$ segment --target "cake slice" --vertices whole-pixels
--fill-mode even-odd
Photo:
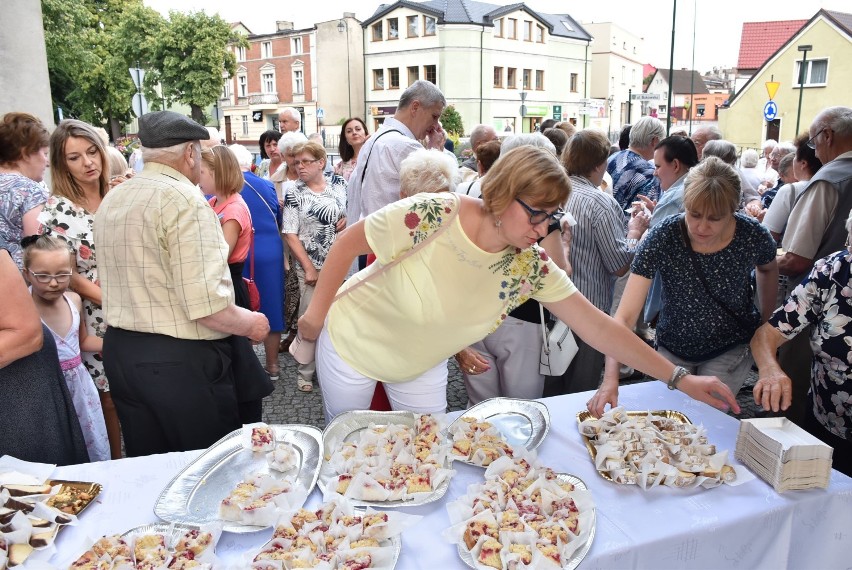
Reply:
[[[271,428],[267,427],[257,427],[252,428],[251,437],[251,448],[253,452],[268,452],[273,451],[275,442],[273,433]]]
[[[502,548],[502,544],[493,538],[488,538],[482,545],[478,557],[478,563],[501,570],[503,566],[500,556],[500,552]]]

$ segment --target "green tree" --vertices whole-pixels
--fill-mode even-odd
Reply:
[[[185,13],[171,11],[169,17],[170,22],[159,38],[155,52],[155,66],[164,97],[190,105],[192,118],[201,124],[205,123],[204,109],[214,103],[220,95],[223,82],[223,70],[231,77],[236,71],[236,59],[229,47],[229,43],[248,48],[248,41],[236,32],[217,14],[212,16],[200,11]]]
[[[452,104],[444,109],[440,119],[444,130],[449,134],[454,135],[455,140],[456,139],[464,134],[464,129],[461,116]]]
[[[96,125],[107,124],[114,140],[120,135],[121,123],[129,122],[132,97],[135,91],[128,69],[140,59],[151,60],[146,54],[152,51],[150,44],[156,36],[164,20],[154,10],[144,7],[141,0],[87,0],[80,2],[69,0],[42,0],[43,18],[48,56],[49,74],[54,105],[64,108],[65,116],[78,118]]]

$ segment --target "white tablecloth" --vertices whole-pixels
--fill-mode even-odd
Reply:
[[[848,568],[852,542],[852,479],[834,471],[829,488],[778,494],[759,478],[735,487],[725,485],[709,490],[660,488],[644,491],[637,487],[612,484],[598,476],[577,430],[576,417],[591,393],[584,393],[545,399],[552,419],[551,431],[539,449],[540,459],[554,470],[573,474],[586,481],[597,506],[597,531],[594,542],[580,568]],[[81,515],[79,526],[66,528],[57,539],[58,551],[52,562],[64,569],[99,536],[123,532],[137,526],[158,521],[152,509],[163,487],[200,452],[194,451],[57,468],[54,478],[101,482],[104,488],[96,503]],[[439,534],[449,525],[445,504],[465,492],[468,485],[482,480],[483,470],[457,463],[456,474],[443,501],[404,510],[425,518],[403,534],[403,549],[397,566],[399,570],[464,568],[454,546],[443,541]],[[670,391],[660,381],[623,387],[619,403],[629,410],[675,409],[684,413],[696,424],[703,424],[717,449],[729,449],[732,463],[739,421],[679,393]],[[271,535],[271,530],[245,535],[224,533],[216,550],[224,560],[239,569],[242,552],[260,547]],[[308,497],[310,507],[322,502],[318,488]]]

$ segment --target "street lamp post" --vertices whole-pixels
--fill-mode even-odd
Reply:
[[[612,113],[613,107],[614,97],[611,93],[607,98],[608,106],[608,115],[609,121],[608,134],[611,135],[612,133]]]
[[[800,65],[799,80],[799,94],[797,114],[796,127],[794,137],[798,136],[799,132],[802,100],[804,88],[807,57],[807,53],[813,49],[813,45],[799,45],[797,50],[803,53]]]
[[[339,33],[343,33],[345,30],[346,36],[347,68],[347,81],[348,103],[348,110],[349,112],[348,117],[352,117],[351,98],[350,54],[348,25],[342,18],[338,23],[337,28]]]

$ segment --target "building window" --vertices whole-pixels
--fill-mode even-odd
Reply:
[[[536,42],[540,43],[544,43],[544,27],[539,25],[536,28]]]
[[[705,115],[705,104],[698,104],[696,105],[697,115],[699,117],[704,117]]]
[[[304,78],[304,72],[301,70],[293,70],[293,93],[303,95],[305,91]]]
[[[243,136],[248,136],[249,132],[249,128],[248,115],[244,115],[243,114],[241,124],[242,122],[242,127],[241,131]]]
[[[429,16],[424,16],[424,36],[434,36],[436,33],[436,18]]]
[[[523,37],[524,41],[532,41],[532,27],[533,23],[530,21],[523,21]]]
[[[410,85],[419,80],[419,66],[411,66],[407,68],[408,72],[408,84]]]
[[[292,38],[292,53],[302,53],[303,49],[302,48],[302,38],[300,37],[294,37],[296,38]]]
[[[247,97],[247,76],[243,74],[237,76],[238,90],[238,97]]]
[[[828,59],[822,59],[820,60],[812,60],[806,62],[805,69],[804,86],[810,86],[825,85],[827,82],[827,71]],[[799,86],[801,78],[801,61],[796,61],[796,74],[793,82],[794,86]]]
[[[419,37],[419,16],[415,15],[413,16],[407,16],[407,37]]]
[[[223,87],[221,95],[221,99],[226,99],[230,100],[231,96],[231,81],[226,78],[223,84]]]
[[[576,73],[571,73],[570,76],[570,82],[569,86],[570,92],[574,93],[578,92],[578,74]]]
[[[499,67],[495,66],[494,68],[493,87],[498,88],[503,88],[503,67]]]
[[[507,68],[507,88],[512,89],[516,88],[516,68]]]
[[[437,84],[437,80],[436,65],[425,65],[424,68],[424,76],[425,80],[434,83],[432,84]]]
[[[507,39],[517,39],[517,19],[513,18],[508,18],[507,27]]]
[[[272,56],[272,42],[262,42],[262,57],[265,58],[271,58]]]
[[[236,51],[236,57],[237,61],[245,61],[246,59],[246,48],[242,46],[237,46]]]
[[[378,21],[372,25],[372,41],[379,41],[383,40],[383,26],[382,21]]]
[[[667,105],[661,105],[657,108],[659,108],[659,114],[665,116],[667,113]]]
[[[388,24],[388,40],[398,39],[399,35],[399,31],[398,18],[390,18],[387,20]]]
[[[626,66],[622,66],[621,69],[621,82],[623,86],[626,82]]]
[[[400,89],[400,77],[399,68],[388,68],[389,82],[389,89]]]
[[[529,69],[523,69],[522,85],[524,90],[528,90],[532,89],[532,84],[531,86],[532,78],[532,71]]]
[[[536,73],[536,89],[539,90],[543,90],[544,88],[544,71],[542,70],[536,70],[535,75]]]
[[[262,93],[275,93],[275,77],[273,72],[264,72],[261,76]]]
[[[503,19],[501,18],[494,21],[494,36],[497,37],[503,37]]]
[[[380,90],[384,89],[384,69],[373,69],[373,90]]]

